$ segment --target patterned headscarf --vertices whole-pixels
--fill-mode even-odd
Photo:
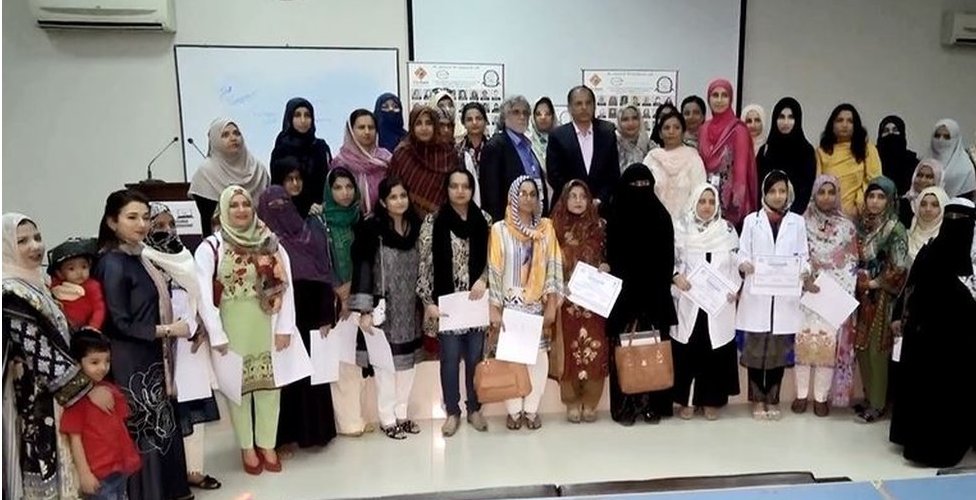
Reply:
[[[534,240],[540,239],[543,235],[539,228],[542,213],[541,188],[540,190],[538,184],[531,176],[523,175],[517,178],[511,185],[509,190],[508,197],[509,204],[506,213],[506,223],[514,232],[520,234],[524,238],[530,238]],[[521,220],[519,193],[521,185],[528,181],[533,182],[540,196],[537,196],[538,202],[533,211],[532,220],[528,222]]]

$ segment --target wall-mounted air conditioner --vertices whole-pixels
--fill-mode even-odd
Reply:
[[[952,12],[948,12],[944,15],[943,24],[942,42],[946,45],[965,46],[976,46],[976,13]]]
[[[129,30],[176,32],[174,0],[29,0],[32,12],[40,28],[55,29],[94,29]]]

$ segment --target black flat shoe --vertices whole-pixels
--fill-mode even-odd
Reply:
[[[644,422],[650,424],[655,425],[660,423],[662,417],[654,412],[645,412],[643,415]]]
[[[222,485],[218,480],[211,476],[205,475],[201,481],[197,483],[187,481],[190,487],[205,490],[214,490],[219,489]]]

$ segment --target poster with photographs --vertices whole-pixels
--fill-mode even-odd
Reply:
[[[582,69],[582,84],[593,90],[596,98],[596,117],[616,123],[622,108],[632,105],[639,109],[646,130],[652,130],[654,113],[658,107],[666,102],[677,103],[677,70],[608,70]]]
[[[469,102],[480,102],[488,113],[487,136],[493,134],[498,120],[501,103],[504,97],[504,65],[500,64],[408,62],[408,88],[410,108],[418,104],[428,104],[431,97],[441,90],[445,90],[452,95],[458,112]],[[461,120],[460,115],[455,120]]]

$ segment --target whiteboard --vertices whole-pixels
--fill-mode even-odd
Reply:
[[[280,132],[286,102],[293,97],[305,97],[315,107],[316,135],[326,140],[335,155],[341,146],[346,122],[351,112],[359,107],[373,110],[376,98],[384,92],[398,93],[398,51],[394,48],[361,49],[349,48],[241,47],[177,45],[175,50],[185,176],[189,181],[204,158],[186,141],[190,138],[206,154],[208,145],[207,135],[210,123],[217,117],[225,116],[231,118],[239,125],[248,149],[259,159],[268,165],[276,136]]]
[[[492,61],[505,64],[506,90],[507,95],[522,94],[532,101],[541,96],[550,96],[555,104],[565,104],[567,91],[580,83],[581,68],[610,68],[624,70],[673,69],[680,75],[677,92],[680,99],[693,93],[704,97],[709,81],[719,77],[729,79],[738,89],[742,0],[541,0],[493,0],[490,8],[495,24],[483,29],[458,17],[460,12],[482,14],[486,5],[462,7],[454,0],[424,0],[412,2],[414,60],[425,61],[480,62]]]

